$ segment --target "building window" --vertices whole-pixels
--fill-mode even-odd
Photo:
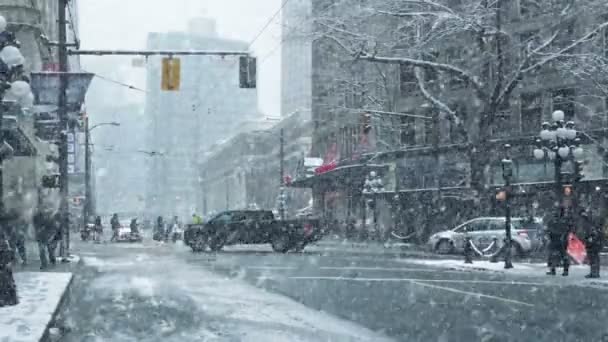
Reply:
[[[606,58],[608,58],[608,28],[603,28],[602,31],[602,55]],[[604,18],[607,19],[608,19],[608,18]]]
[[[402,146],[415,145],[415,118],[404,116],[400,116],[400,145]]]
[[[424,143],[425,145],[429,145],[433,144],[434,138],[435,133],[436,135],[434,124],[434,120],[426,119],[424,121],[424,133],[425,131],[424,138]]]
[[[559,89],[552,92],[553,104],[553,111],[560,110],[564,112],[565,116],[565,120],[572,120],[575,115],[575,90],[571,88],[566,88],[564,89]]]
[[[406,65],[400,64],[400,91],[402,96],[411,96],[417,92],[418,88],[417,81],[415,76],[413,67]]]
[[[521,129],[522,133],[536,133],[540,130],[541,124],[543,103],[542,102],[542,93],[529,93],[527,94],[522,94],[520,104],[521,102]]]
[[[521,18],[529,18],[534,16],[542,12],[542,8],[539,0],[519,0],[519,13]]]

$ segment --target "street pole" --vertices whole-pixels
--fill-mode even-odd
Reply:
[[[58,0],[58,35],[59,43],[58,48],[59,70],[60,71],[59,80],[58,112],[60,123],[61,135],[59,152],[60,186],[60,215],[62,224],[61,228],[64,232],[60,250],[62,259],[66,261],[69,254],[69,241],[70,237],[69,222],[68,191],[68,157],[67,134],[68,130],[67,87],[68,57],[66,9],[68,0]]]
[[[511,250],[512,245],[511,222],[510,204],[511,192],[511,179],[513,175],[513,168],[512,161],[510,155],[510,150],[511,146],[508,144],[505,145],[506,155],[504,159],[502,160],[503,176],[505,183],[505,200],[504,198],[505,206],[505,261],[504,268],[509,269],[513,268]]]
[[[90,140],[89,119],[87,115],[84,118],[85,144],[85,199],[83,207],[83,227],[87,228],[86,227],[90,213],[91,193],[91,183],[90,179],[91,175],[91,171],[90,164],[91,166],[90,153]]]
[[[284,186],[285,185],[284,178],[284,130],[282,127],[280,130],[280,157],[279,155],[280,161],[280,191],[279,198],[280,196],[279,205],[279,212],[281,220],[285,220]]]

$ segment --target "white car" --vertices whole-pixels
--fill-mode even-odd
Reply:
[[[432,251],[440,254],[463,253],[465,237],[468,234],[477,249],[489,252],[496,250],[503,245],[505,236],[505,217],[481,217],[466,222],[453,229],[433,234],[429,239],[428,244]],[[512,255],[517,256],[522,256],[538,248],[541,243],[542,231],[542,219],[536,218],[532,221],[522,218],[511,218],[511,233],[513,242],[512,249]],[[495,239],[496,243],[492,244]]]

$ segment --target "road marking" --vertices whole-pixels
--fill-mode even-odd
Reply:
[[[480,298],[484,298],[496,300],[501,301],[508,303],[521,305],[531,307],[535,306],[532,304],[523,302],[507,298],[480,293],[461,290],[456,289],[437,285],[430,284],[426,284],[422,282],[412,281],[411,283],[424,287],[427,287],[446,291],[460,294],[472,296]]]
[[[478,280],[443,279],[404,278],[375,278],[353,277],[342,277],[320,276],[295,276],[293,277],[288,277],[289,279],[300,280],[322,280],[345,281],[372,282],[410,282],[443,283],[485,284],[512,285],[543,286],[551,287],[556,286],[571,285],[569,284],[539,283],[535,282],[508,281]]]
[[[259,270],[291,270],[296,269],[296,267],[290,266],[245,266],[246,269]]]
[[[437,272],[437,269],[421,268],[402,268],[397,267],[393,268],[389,267],[365,267],[353,266],[337,267],[326,266],[322,267],[319,267],[319,269],[324,270],[351,270],[374,271],[404,271],[404,272],[408,271],[429,272]],[[450,270],[441,273],[462,273],[462,271]]]

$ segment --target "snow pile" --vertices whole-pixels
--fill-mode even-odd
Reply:
[[[29,272],[15,273],[15,280],[17,284],[19,298],[20,302],[17,306],[13,306],[0,308],[0,341],[21,342],[38,342],[42,337],[56,310],[72,278],[72,273],[51,273]]]

